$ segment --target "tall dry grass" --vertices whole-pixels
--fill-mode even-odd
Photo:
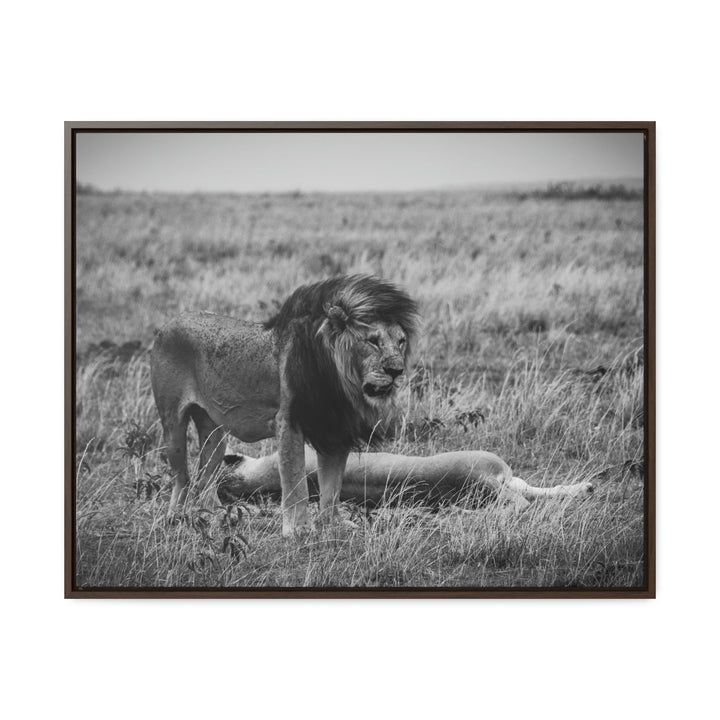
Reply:
[[[526,198],[466,193],[249,196],[78,195],[77,292],[77,583],[83,587],[432,586],[516,586],[631,587],[643,584],[642,203],[635,199]],[[494,506],[450,508],[434,513],[415,506],[383,510],[369,517],[350,507],[360,528],[352,532],[325,529],[296,544],[281,541],[277,506],[191,511],[189,522],[169,529],[164,522],[169,479],[159,456],[160,430],[150,391],[147,352],[154,328],[183,309],[204,309],[261,320],[298,284],[343,272],[375,272],[403,285],[419,300],[425,320],[414,372],[405,391],[403,428],[385,450],[421,454],[453,449],[489,449],[501,455],[531,484],[546,485],[594,478],[596,493],[580,503],[541,502],[514,516]],[[274,450],[274,440],[236,448],[255,455]]]

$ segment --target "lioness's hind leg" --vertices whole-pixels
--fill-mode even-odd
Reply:
[[[510,486],[526,498],[561,497],[574,497],[586,495],[593,492],[593,485],[589,482],[582,482],[569,485],[559,485],[546,488],[529,485],[527,482],[517,477],[513,477],[510,482]]]
[[[213,421],[205,410],[196,405],[191,410],[191,416],[196,426],[198,433],[200,452],[198,480],[198,491],[202,493],[206,488],[214,473],[223,460],[226,445],[224,428]]]

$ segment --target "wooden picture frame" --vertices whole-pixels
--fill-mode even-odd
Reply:
[[[655,186],[655,122],[370,122],[69,122],[65,123],[65,434],[66,451],[65,474],[65,598],[288,598],[292,597],[315,598],[437,598],[655,598]],[[77,174],[77,140],[82,133],[131,133],[154,134],[177,133],[262,133],[266,134],[303,133],[412,133],[545,134],[636,133],[643,138],[643,184],[635,201],[642,220],[642,300],[642,353],[634,355],[636,377],[622,381],[638,383],[642,390],[642,432],[636,429],[634,438],[642,435],[642,462],[617,471],[621,474],[635,473],[636,499],[641,497],[642,513],[634,518],[642,551],[642,581],[629,586],[603,585],[603,578],[613,576],[600,557],[597,561],[596,584],[588,584],[588,574],[579,585],[497,586],[381,586],[371,583],[361,587],[252,586],[248,587],[164,586],[156,576],[157,585],[92,585],[78,578],[78,479],[84,464],[77,434],[79,352],[87,353],[87,347],[77,347],[78,320],[84,311],[78,294],[78,183],[85,180]],[[220,535],[209,540],[224,557],[220,572],[236,563],[248,562],[246,543],[224,543]],[[136,462],[139,474],[145,472],[137,455],[122,458],[106,447],[102,460],[106,465]],[[141,530],[161,534],[156,507],[152,507]],[[585,382],[596,382],[593,373],[604,376],[615,370],[606,366],[581,368]],[[106,552],[101,536],[103,525],[98,523],[93,530],[97,540],[93,552]],[[122,353],[123,338],[113,338],[113,353]],[[107,511],[98,504],[83,506],[88,513]],[[544,333],[548,328],[527,326],[528,332]],[[623,216],[614,220],[619,234],[623,231]],[[334,273],[334,268],[319,267],[318,272]],[[529,201],[534,202],[533,193],[544,191],[527,190]],[[279,552],[290,553],[288,540]],[[113,529],[115,539],[125,530]],[[415,438],[422,438],[425,431],[419,430]],[[612,482],[626,482],[619,475]]]

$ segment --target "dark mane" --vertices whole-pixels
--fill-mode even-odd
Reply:
[[[305,440],[320,453],[331,454],[363,446],[372,439],[379,439],[368,406],[360,407],[349,398],[341,382],[336,364],[325,342],[317,336],[321,326],[328,321],[328,308],[340,308],[346,316],[349,324],[363,324],[378,322],[399,324],[407,334],[409,346],[415,336],[418,317],[417,304],[404,292],[391,283],[372,276],[354,275],[335,278],[303,286],[294,291],[281,307],[278,313],[265,323],[265,327],[275,332],[283,346],[289,343],[286,377],[292,395],[290,418],[293,425],[303,433]]]

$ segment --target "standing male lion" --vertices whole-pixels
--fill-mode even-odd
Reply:
[[[321,513],[332,518],[336,515],[344,469],[350,449],[370,441],[378,424],[393,405],[399,377],[405,370],[419,315],[416,303],[395,285],[371,276],[353,275],[306,285],[295,290],[272,319],[262,325],[208,313],[189,313],[172,320],[157,333],[151,356],[152,388],[163,427],[165,452],[175,477],[169,511],[171,517],[186,500],[189,481],[186,430],[191,417],[197,427],[201,451],[201,487],[223,459],[226,432],[247,443],[277,435],[282,501],[283,535],[287,536],[308,526],[308,490],[304,467],[304,442],[316,449]]]

